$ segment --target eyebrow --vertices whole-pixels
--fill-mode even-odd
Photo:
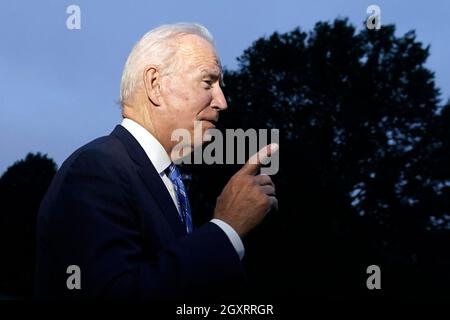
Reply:
[[[205,69],[201,71],[202,78],[203,77],[208,77],[214,80],[220,80],[218,79],[222,78],[222,74],[221,70],[217,71],[214,71]]]

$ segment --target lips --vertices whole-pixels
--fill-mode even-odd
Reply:
[[[218,120],[218,118],[210,118],[208,119],[204,119],[204,121],[206,121],[210,123],[214,126],[217,124]]]

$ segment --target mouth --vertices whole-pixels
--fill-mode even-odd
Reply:
[[[203,120],[209,123],[214,127],[216,127],[217,121],[216,119],[205,119]]]

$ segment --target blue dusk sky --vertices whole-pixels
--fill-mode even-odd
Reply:
[[[99,136],[109,134],[117,123],[121,122],[120,109],[116,102],[119,95],[120,78],[124,63],[134,43],[147,31],[162,24],[184,21],[201,23],[208,27],[214,36],[223,65],[230,70],[237,67],[236,58],[258,38],[269,35],[275,31],[286,32],[298,27],[309,32],[317,21],[331,21],[338,17],[348,17],[351,23],[361,29],[366,18],[366,8],[373,3],[381,7],[381,24],[395,23],[398,36],[412,29],[416,30],[418,40],[431,47],[431,55],[426,66],[435,72],[437,86],[442,90],[441,100],[446,101],[450,96],[450,0],[413,1],[401,0],[380,1],[346,0],[282,1],[241,0],[215,1],[198,0],[194,1],[142,1],[81,1],[46,0],[36,1],[2,0],[0,6],[0,175],[10,166],[29,152],[44,152],[59,165],[78,147]],[[81,7],[81,30],[70,30],[66,28],[67,8],[71,3]]]

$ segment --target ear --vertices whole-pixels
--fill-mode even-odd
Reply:
[[[161,81],[161,76],[158,68],[154,66],[149,66],[144,69],[143,75],[144,85],[145,92],[148,98],[155,106],[159,106],[160,104]]]

